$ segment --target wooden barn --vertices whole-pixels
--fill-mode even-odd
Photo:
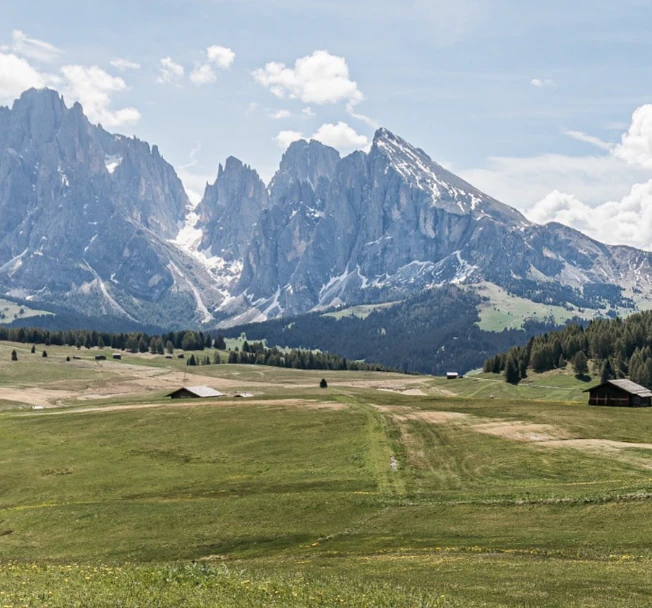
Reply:
[[[652,407],[652,391],[629,380],[622,379],[620,380],[610,380],[602,384],[587,390],[590,395],[589,400],[589,405],[604,406],[629,407]]]
[[[212,388],[204,386],[194,386],[192,387],[182,387],[168,394],[167,396],[173,399],[202,398],[218,398],[223,396],[224,394]]]

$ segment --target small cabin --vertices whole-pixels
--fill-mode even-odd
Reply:
[[[447,372],[446,374],[446,378],[449,380],[455,380],[459,378],[460,376],[458,372]]]
[[[120,353],[115,353],[112,355],[112,359],[115,360],[121,360],[122,358],[122,354]]]
[[[95,358],[96,361],[104,361],[106,360],[106,356],[104,355],[96,355]]]
[[[224,394],[210,387],[202,386],[195,386],[191,387],[182,387],[166,395],[172,399],[204,398],[218,398],[224,396]]]
[[[583,392],[589,392],[589,405],[602,406],[625,407],[652,407],[652,391],[644,387],[629,380],[621,379],[617,380],[611,380]]]

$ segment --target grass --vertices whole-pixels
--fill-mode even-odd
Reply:
[[[258,386],[258,398],[230,405],[219,402],[169,402],[158,391],[80,402],[68,397],[62,409],[37,412],[13,409],[13,398],[0,403],[0,607],[127,606],[376,606],[642,606],[652,604],[652,450],[639,448],[616,451],[553,448],[483,433],[469,423],[434,423],[422,414],[449,412],[467,415],[467,420],[548,426],[573,437],[644,443],[652,438],[652,410],[593,409],[576,400],[585,385],[564,371],[534,376],[529,385],[512,387],[482,374],[454,381],[366,373],[314,372],[232,365],[187,369],[183,361],[127,354],[123,362],[94,363],[94,351],[81,350],[77,369],[64,361],[71,349],[52,347],[48,360],[20,351],[18,365],[7,361],[13,345],[0,344],[0,386],[13,389],[35,385],[104,386],[146,373],[155,375],[184,370],[238,386]],[[85,407],[156,404],[154,408],[81,412]],[[423,394],[400,394],[415,382]],[[327,375],[329,390],[317,389],[318,379]],[[392,455],[398,460],[398,471],[389,468]]]
[[[539,401],[576,402],[586,403],[585,390],[597,383],[598,379],[595,374],[580,380],[576,379],[570,367],[563,370],[556,370],[540,374],[530,373],[527,379],[515,386],[505,383],[503,375],[493,374],[474,374],[455,380],[447,380],[443,378],[434,378],[429,385],[435,388],[451,392],[462,398],[485,399]]]
[[[531,319],[537,319],[542,321],[547,317],[552,316],[560,325],[574,317],[591,318],[597,314],[596,310],[585,309],[582,313],[575,307],[567,308],[560,306],[542,304],[510,294],[503,289],[491,283],[482,283],[472,287],[480,295],[490,299],[486,302],[482,302],[479,308],[480,320],[478,324],[481,330],[499,332],[505,329],[517,329],[522,328],[525,321]]]
[[[355,317],[363,320],[367,318],[372,312],[393,307],[400,302],[389,302],[387,303],[368,305],[362,305],[346,308],[323,314],[322,317],[329,317],[339,319],[351,317]]]
[[[17,319],[24,319],[36,316],[49,315],[53,314],[49,312],[30,308],[29,306],[21,305],[9,300],[0,297],[0,321],[10,323]]]

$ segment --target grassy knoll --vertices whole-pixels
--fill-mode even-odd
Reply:
[[[94,351],[78,351],[83,359],[69,366],[64,360],[71,349],[48,347],[48,360],[20,351],[18,364],[7,363],[12,345],[0,345],[0,520],[0,607],[139,606],[143,608],[187,606],[576,606],[643,606],[652,604],[652,410],[591,408],[576,400],[585,385],[562,371],[531,378],[531,386],[512,387],[483,375],[452,381],[370,373],[315,372],[233,365],[186,368],[183,361],[128,354],[122,362],[94,362]],[[224,387],[227,392],[246,387],[257,393],[254,399],[176,402],[164,399],[164,384],[184,381]],[[42,411],[13,407],[21,392],[28,394],[32,383],[37,396],[53,383],[67,392]],[[320,377],[328,377],[328,390],[317,388]]]

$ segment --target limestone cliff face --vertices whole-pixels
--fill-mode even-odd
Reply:
[[[652,254],[629,248],[606,246],[560,224],[536,225],[511,208],[482,193],[430,159],[426,153],[383,128],[378,130],[370,150],[341,158],[337,151],[316,141],[292,143],[268,187],[254,170],[230,156],[196,208],[191,207],[175,170],[161,157],[157,147],[135,139],[111,134],[88,122],[79,103],[69,108],[54,90],[29,91],[22,95],[11,108],[0,108],[0,294],[21,300],[164,326],[215,325],[284,316],[336,306],[383,302],[408,297],[431,286],[489,281],[519,295],[545,303],[591,305],[591,298],[607,300],[612,308],[632,307],[635,299],[652,301]]]
[[[32,90],[23,94],[11,108],[0,112],[0,282],[3,292],[15,297],[68,306],[86,314],[100,314],[165,323],[170,321],[161,306],[186,303],[186,323],[196,318],[195,294],[175,276],[173,265],[184,264],[179,258],[180,252],[172,251],[167,241],[176,235],[188,202],[183,187],[174,170],[161,156],[157,148],[139,140],[111,134],[88,122],[79,103],[67,108],[62,98],[52,90]]]
[[[306,174],[306,150],[311,149],[311,158],[323,159],[328,149],[317,142],[297,142],[290,147],[271,186],[270,209],[264,213],[245,260],[239,286],[261,318],[282,314],[290,314],[339,305],[374,302],[405,297],[433,285],[491,280],[515,293],[563,304],[570,298],[581,302],[585,285],[604,291],[605,285],[617,285],[630,295],[634,287],[649,294],[652,290],[652,255],[635,250],[602,245],[571,229],[555,224],[541,226],[531,223],[520,212],[489,197],[432,161],[426,154],[385,129],[379,129],[368,154],[357,152],[339,160],[331,153],[332,164],[321,163],[321,182]],[[629,305],[617,295],[612,301]]]
[[[204,196],[197,208],[199,219],[197,226],[202,232],[201,248],[228,261],[242,260],[252,241],[253,234],[262,212],[267,207],[269,198],[267,189],[257,172],[234,157],[228,157],[224,167],[219,166],[217,179],[213,185],[207,185]]]

